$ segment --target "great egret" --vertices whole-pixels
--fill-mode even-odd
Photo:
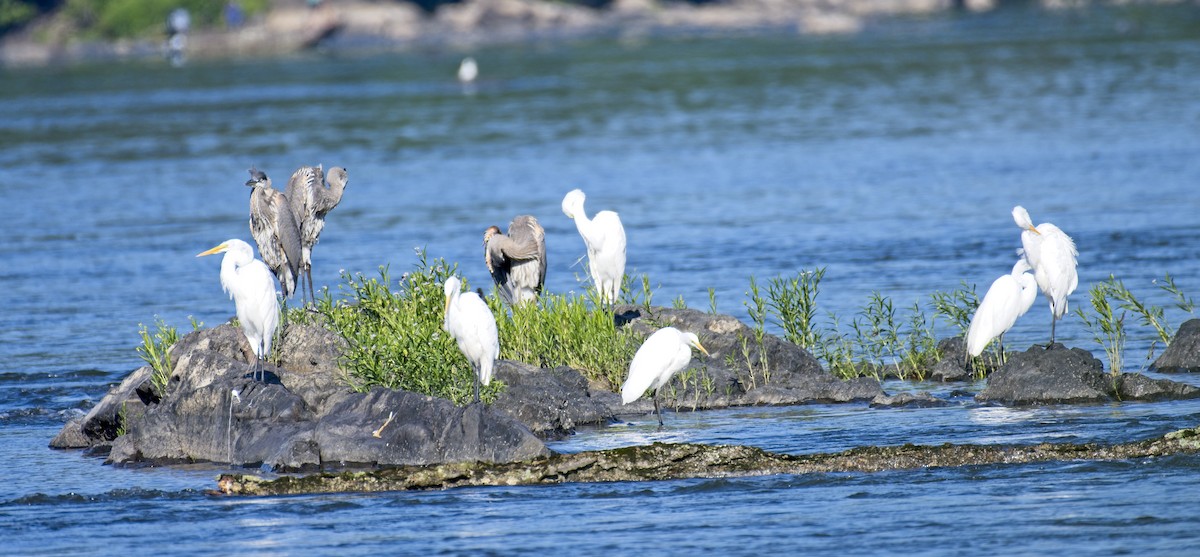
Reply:
[[[315,303],[315,288],[312,281],[311,268],[311,251],[324,227],[326,214],[340,203],[348,178],[347,170],[341,167],[332,167],[326,176],[321,166],[303,166],[294,172],[288,182],[285,194],[289,201],[294,219],[298,225],[301,243],[301,258],[300,269],[308,285],[309,298]],[[328,177],[328,187],[325,185]]]
[[[999,338],[1000,354],[1003,359],[1003,335],[1012,328],[1018,318],[1026,313],[1036,299],[1038,290],[1034,276],[1026,271],[1032,270],[1026,259],[1019,259],[1014,265],[1010,273],[997,278],[988,289],[971,320],[966,339],[967,353],[973,357],[978,357],[993,338]]]
[[[255,259],[253,250],[249,244],[239,239],[230,239],[217,246],[198,254],[197,257],[225,252],[221,263],[220,280],[223,290],[234,300],[239,323],[256,356],[255,376],[263,372],[262,360],[270,354],[272,340],[280,319],[280,310],[271,271],[262,261]]]
[[[278,280],[284,297],[290,297],[294,291],[302,259],[302,245],[298,226],[286,195],[273,188],[270,178],[262,171],[252,167],[249,171],[251,178],[245,184],[252,188],[250,199],[250,229],[263,260]]]
[[[479,72],[478,65],[474,59],[468,56],[462,59],[462,60],[457,71],[457,77],[460,82],[466,84],[474,82],[477,77]]]
[[[679,330],[673,327],[664,327],[648,337],[637,351],[630,365],[628,377],[622,386],[621,392],[623,405],[638,400],[650,388],[655,389],[652,396],[660,427],[663,423],[657,395],[660,388],[667,384],[674,375],[688,365],[691,360],[693,347],[708,357],[708,352],[701,344],[696,334]]]
[[[1066,314],[1068,307],[1067,297],[1075,290],[1078,284],[1077,265],[1077,253],[1073,240],[1053,223],[1041,223],[1035,227],[1027,211],[1021,206],[1015,206],[1012,211],[1014,221],[1023,231],[1021,235],[1022,253],[1032,269],[1038,286],[1049,302],[1052,315],[1052,323],[1050,344],[1054,343],[1056,321]]]
[[[451,334],[456,340],[460,350],[472,364],[475,374],[474,393],[476,402],[480,402],[480,384],[488,385],[492,376],[494,364],[499,355],[498,329],[494,317],[485,302],[474,292],[461,292],[461,282],[457,277],[451,276],[444,282],[445,304],[443,329]]]
[[[484,234],[485,262],[503,300],[510,306],[536,301],[544,285],[546,273],[546,255],[545,232],[535,217],[528,215],[516,216],[509,225],[507,234],[503,234],[497,226],[490,226]]]
[[[597,290],[602,304],[614,304],[619,295],[623,280],[626,261],[626,235],[618,214],[612,211],[600,211],[590,220],[584,211],[585,194],[579,188],[567,193],[563,200],[562,207],[564,214],[574,220],[577,228],[587,247],[590,274]]]

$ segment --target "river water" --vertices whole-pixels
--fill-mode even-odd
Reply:
[[[1054,12],[1026,10],[872,23],[860,34],[825,39],[781,35],[593,39],[478,51],[481,81],[469,90],[452,80],[460,52],[320,53],[281,59],[191,63],[178,69],[156,61],[0,71],[0,192],[10,201],[0,205],[0,429],[2,553],[56,555],[163,551],[174,554],[600,554],[716,552],[810,554],[1185,554],[1200,539],[1200,459],[1189,457],[1113,463],[1066,463],[764,478],[238,499],[207,497],[217,471],[211,467],[126,469],[103,466],[99,458],[45,448],[52,436],[136,366],[137,326],[160,317],[186,332],[190,316],[212,326],[234,313],[218,284],[218,262],[193,255],[230,237],[248,238],[246,168],[256,164],[282,184],[301,163],[348,166],[351,183],[314,252],[315,281],[336,288],[340,270],[373,274],[382,263],[402,272],[415,262],[414,247],[459,263],[469,282],[486,285],[480,246],[482,230],[524,212],[536,215],[547,229],[551,291],[579,290],[583,244],[558,207],[563,194],[577,186],[589,193],[587,211],[617,210],[628,229],[630,274],[649,276],[659,305],[681,296],[690,306],[707,310],[712,287],[718,310],[744,317],[748,281],[826,266],[819,303],[846,323],[876,290],[904,307],[965,280],[983,290],[1011,267],[1020,236],[1008,213],[1016,203],[1069,232],[1078,244],[1080,284],[1070,303],[1083,307],[1088,287],[1114,274],[1147,302],[1164,306],[1172,328],[1187,318],[1153,282],[1169,271],[1185,291],[1200,294],[1200,13],[1192,6]],[[977,406],[969,396],[982,385],[886,384],[887,390],[923,389],[952,402],[945,408],[883,410],[856,403],[667,414],[668,429],[657,432],[650,418],[581,432],[553,447],[570,451],[664,440],[749,444],[789,453],[836,451],[860,445],[958,442],[1125,441],[1197,424],[1200,401],[1013,409]],[[1018,348],[1046,339],[1049,319],[1041,300],[1007,337]],[[1141,369],[1154,334],[1130,316],[1126,368]],[[1059,340],[1104,355],[1076,316],[1059,323]]]

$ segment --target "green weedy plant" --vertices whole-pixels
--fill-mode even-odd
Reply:
[[[175,327],[169,326],[160,317],[155,316],[155,331],[152,336],[146,325],[139,323],[139,332],[142,342],[136,349],[141,359],[151,366],[152,370],[151,383],[156,393],[160,396],[165,394],[172,366],[168,351],[178,340],[178,333]]]
[[[439,258],[430,262],[423,250],[419,250],[415,269],[399,278],[397,290],[392,290],[388,267],[379,267],[379,278],[368,278],[360,274],[343,273],[344,284],[338,286],[344,297],[337,301],[327,292],[317,303],[317,318],[329,329],[342,337],[348,343],[342,362],[349,383],[355,390],[364,391],[376,385],[446,398],[457,404],[464,404],[473,399],[474,370],[459,350],[453,338],[442,329],[445,296],[442,283],[458,269]],[[480,392],[485,401],[492,401],[503,385],[494,380]]]
[[[951,324],[957,327],[961,335],[965,339],[970,323],[971,317],[978,308],[979,300],[975,290],[975,285],[960,281],[960,288],[948,292],[936,291],[931,295],[931,301],[936,315],[944,316]]]
[[[1179,309],[1193,315],[1195,309],[1195,305],[1192,299],[1184,294],[1181,289],[1177,287],[1172,276],[1166,272],[1163,283],[1158,284],[1159,288],[1172,295],[1176,305]]]
[[[713,315],[718,315],[715,290],[712,286],[708,288],[709,306],[709,313]]]
[[[1086,328],[1092,332],[1094,340],[1103,348],[1109,361],[1111,373],[1115,376],[1122,371],[1123,361],[1123,351],[1126,335],[1124,327],[1124,311],[1118,318],[1110,301],[1113,286],[1108,281],[1092,286],[1089,290],[1089,302],[1096,316],[1092,318],[1081,308],[1076,308],[1075,312],[1084,323]]]
[[[821,334],[816,325],[816,299],[819,293],[819,285],[827,269],[823,267],[812,271],[802,270],[791,278],[775,277],[768,282],[768,309],[773,316],[776,323],[784,332],[785,339],[803,348],[811,350],[819,343]]]
[[[586,296],[543,294],[538,304],[527,304],[513,308],[510,315],[497,296],[488,296],[488,302],[497,318],[502,358],[526,362],[541,367],[569,366],[578,370],[590,379],[604,381],[615,389],[621,385],[634,354],[644,338],[628,327],[617,328],[611,313],[591,308],[600,308],[595,290],[589,290]]]
[[[1163,308],[1159,306],[1147,305],[1138,300],[1134,294],[1125,287],[1124,282],[1110,274],[1108,280],[1104,283],[1106,294],[1119,302],[1117,307],[1132,312],[1140,317],[1142,324],[1149,326],[1155,330],[1157,339],[1152,341],[1147,356],[1147,360],[1152,359],[1156,343],[1160,341],[1165,345],[1170,343],[1172,335],[1169,331],[1169,326],[1166,321]]]
[[[755,343],[758,348],[758,362],[753,362],[749,354],[749,347],[745,338],[741,338],[741,350],[753,383],[756,365],[765,384],[770,382],[770,376],[771,372],[765,348],[766,324],[768,312],[766,299],[762,296],[755,277],[751,276],[749,280],[750,290],[746,293],[749,299],[744,304],[752,321],[752,331]]]

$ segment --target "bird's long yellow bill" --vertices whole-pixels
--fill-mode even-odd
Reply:
[[[1040,236],[1042,234],[1033,226],[1029,226],[1027,229],[1032,232]]]
[[[694,345],[698,350],[706,356],[710,356],[709,352],[698,342]]]
[[[223,243],[203,252],[196,255],[196,257],[211,255],[216,253],[220,253],[226,250],[228,246]]]

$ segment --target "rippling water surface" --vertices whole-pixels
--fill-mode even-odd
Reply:
[[[452,78],[459,53],[318,54],[286,59],[193,63],[179,70],[154,62],[0,72],[0,194],[0,293],[0,456],[6,461],[0,507],[5,552],[53,555],[139,551],[170,542],[170,554],[601,553],[725,551],[830,554],[1182,554],[1195,547],[1200,527],[1200,491],[1193,488],[1200,459],[1185,457],[1117,463],[1060,463],[899,472],[228,500],[207,497],[216,469],[114,469],[89,456],[45,448],[64,421],[83,412],[136,365],[137,325],[159,317],[186,330],[189,316],[214,325],[233,313],[217,282],[217,263],[192,256],[229,237],[247,238],[245,169],[256,164],[282,184],[299,164],[346,165],[352,181],[313,255],[316,282],[336,286],[340,269],[371,274],[381,263],[402,271],[414,264],[414,247],[461,264],[468,281],[486,285],[480,249],[481,230],[523,212],[536,215],[547,229],[552,291],[578,290],[583,244],[558,207],[563,193],[578,186],[588,192],[588,210],[617,209],[628,231],[630,273],[650,276],[658,304],[680,297],[693,307],[708,308],[711,287],[719,310],[743,317],[748,281],[825,266],[820,306],[847,321],[876,290],[903,307],[966,280],[981,289],[1010,268],[1020,240],[1008,211],[1017,203],[1072,234],[1080,251],[1080,286],[1070,303],[1083,306],[1087,288],[1114,273],[1149,303],[1170,306],[1152,281],[1170,271],[1184,290],[1200,293],[1200,95],[1200,12],[1185,7],[1049,13],[1017,11],[872,24],[860,35],[820,39],[783,36],[598,40],[485,50],[479,86],[465,91]],[[787,453],[823,452],[876,444],[965,442],[1122,441],[1195,425],[1200,402],[1008,409],[976,406],[970,396],[980,385],[888,385],[888,390],[925,389],[953,403],[946,408],[881,410],[854,403],[670,414],[665,432],[645,420],[582,432],[553,446],[568,452],[662,440],[750,444]],[[1049,313],[1040,301],[1007,337],[1016,347],[1045,339]],[[1131,318],[1127,366],[1141,367],[1153,336]],[[1059,324],[1059,340],[1101,353],[1077,317]],[[1168,306],[1174,326],[1189,315]]]

